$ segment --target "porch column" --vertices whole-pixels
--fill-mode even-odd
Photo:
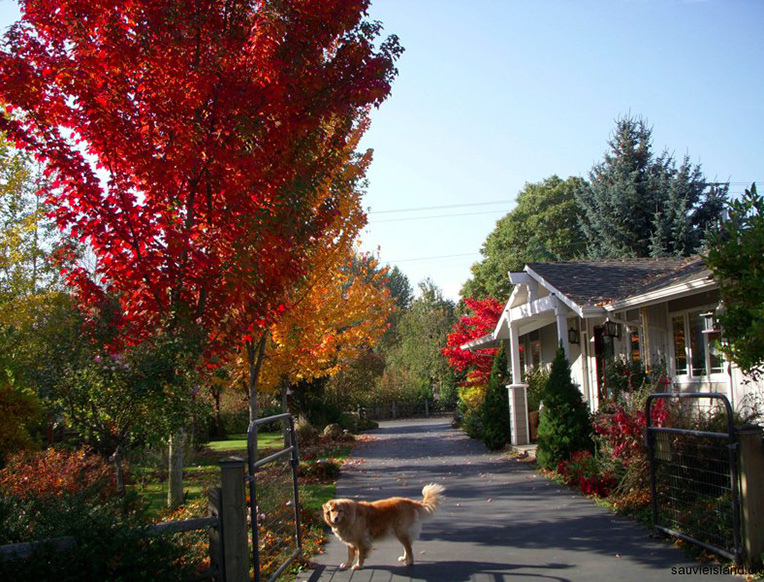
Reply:
[[[507,386],[508,392],[511,439],[511,445],[522,445],[529,444],[530,440],[527,405],[527,385],[523,384],[521,375],[519,334],[517,326],[510,323],[509,327],[510,335],[509,343],[511,358],[512,385]]]
[[[561,343],[566,357],[570,361],[567,324],[567,314],[563,303],[556,297],[556,302],[555,311],[557,327],[558,345]]]

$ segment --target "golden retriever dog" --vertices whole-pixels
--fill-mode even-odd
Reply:
[[[422,491],[423,497],[422,501],[399,497],[394,497],[373,502],[357,501],[346,499],[331,500],[323,505],[323,518],[338,538],[348,546],[348,559],[340,565],[340,569],[345,569],[351,566],[355,557],[354,569],[361,569],[371,550],[374,541],[393,536],[397,538],[403,546],[404,554],[397,559],[407,565],[413,565],[412,542],[419,536],[422,521],[432,516],[438,509],[445,488],[438,484],[427,484]]]

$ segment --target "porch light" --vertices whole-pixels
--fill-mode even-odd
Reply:
[[[620,338],[620,327],[617,323],[610,321],[606,321],[604,325],[606,335],[612,337]]]
[[[579,332],[573,327],[571,327],[568,331],[568,342],[571,344],[579,344]]]

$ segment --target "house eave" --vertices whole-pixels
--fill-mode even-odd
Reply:
[[[496,339],[493,334],[487,334],[464,344],[460,345],[460,349],[465,350],[471,351],[477,349],[485,349],[489,348],[496,347]]]
[[[603,307],[607,312],[611,312],[638,307],[645,307],[654,304],[663,302],[669,299],[702,291],[718,288],[718,284],[709,277],[700,279],[659,289],[646,293],[629,297],[622,300],[615,301]]]

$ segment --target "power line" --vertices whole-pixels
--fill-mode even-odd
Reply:
[[[384,263],[389,264],[396,263],[417,261],[442,259],[462,257],[468,257],[477,256],[481,253],[466,253],[464,254],[457,254],[436,256],[404,259],[389,261],[383,261]]]
[[[513,202],[509,200],[500,200],[500,201],[473,203],[434,206],[384,210],[370,210],[368,214],[384,214],[406,212],[410,212],[430,210],[434,210],[469,207],[482,206],[501,204],[510,204]]]
[[[507,214],[507,210],[493,210],[491,211],[486,211],[466,213],[436,215],[432,215],[389,219],[377,220],[370,220],[368,224],[375,224],[389,222],[409,221],[444,218],[469,216],[500,213]]]

